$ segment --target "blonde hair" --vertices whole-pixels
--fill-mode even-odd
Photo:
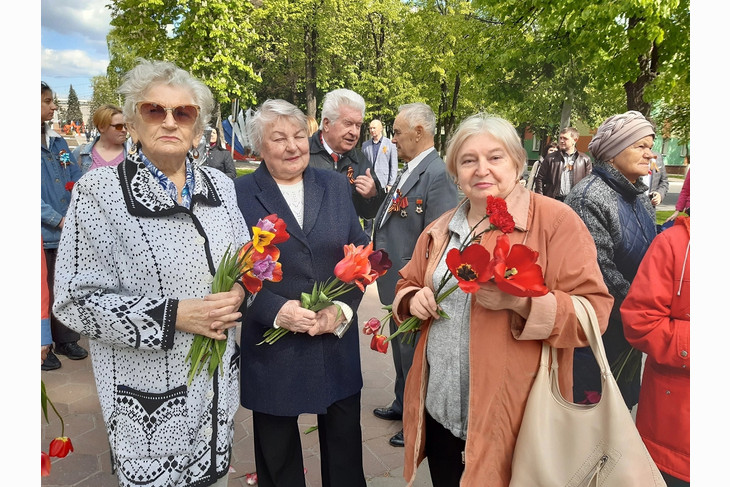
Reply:
[[[97,129],[105,129],[111,125],[111,122],[114,115],[123,113],[121,108],[115,105],[109,104],[105,104],[101,106],[94,112],[92,120],[94,125]]]
[[[312,136],[315,132],[316,133],[319,128],[319,124],[314,116],[307,116],[308,136]]]

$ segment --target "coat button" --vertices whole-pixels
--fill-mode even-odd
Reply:
[[[666,395],[670,395],[671,393],[671,391],[667,390],[666,393]]]
[[[207,399],[211,399],[213,398],[215,393],[211,390],[209,390],[206,394]]]
[[[200,236],[197,236],[195,240],[196,244],[200,245],[204,245],[205,241],[205,239],[204,237],[199,235]]]
[[[212,428],[206,428],[205,432],[205,436],[209,438],[212,436]]]
[[[687,351],[683,350],[680,352],[680,356],[684,358],[687,357],[688,354]]]

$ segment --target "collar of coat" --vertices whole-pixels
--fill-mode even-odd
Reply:
[[[617,169],[605,163],[601,162],[593,165],[593,172],[607,184],[611,188],[623,196],[626,200],[631,201],[635,200],[638,196],[644,193],[649,189],[647,185],[643,183],[641,178],[637,179],[636,183],[632,183]]]
[[[155,176],[148,170],[140,159],[137,153],[127,155],[127,159],[117,166],[123,195],[130,214],[141,217],[150,217],[168,215],[180,212],[189,212],[186,208],[177,204],[162,187]],[[193,164],[193,170],[195,185],[191,203],[191,209],[197,204],[202,204],[213,207],[221,205],[221,199],[208,174]]]

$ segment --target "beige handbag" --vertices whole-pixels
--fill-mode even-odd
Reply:
[[[599,403],[588,405],[577,404],[566,401],[559,390],[558,377],[557,350],[543,343],[540,367],[528,398],[525,412],[516,443],[512,464],[511,487],[657,487],[666,485],[639,434],[610,369],[601,338],[595,311],[589,301],[581,296],[573,296],[574,307],[602,373],[602,396]]]

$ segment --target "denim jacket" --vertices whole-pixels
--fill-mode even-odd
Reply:
[[[77,160],[78,164],[81,169],[81,174],[85,174],[89,169],[93,163],[92,155],[91,154],[94,144],[98,141],[99,137],[98,136],[92,140],[84,145],[79,145],[73,152],[73,157]]]
[[[57,248],[60,240],[61,230],[58,226],[61,220],[65,215],[71,199],[71,192],[66,189],[66,184],[71,181],[76,182],[81,176],[81,171],[64,138],[54,131],[49,129],[50,140],[47,148],[41,146],[41,226],[44,248]],[[65,168],[61,163],[62,154],[68,154],[70,162]]]

